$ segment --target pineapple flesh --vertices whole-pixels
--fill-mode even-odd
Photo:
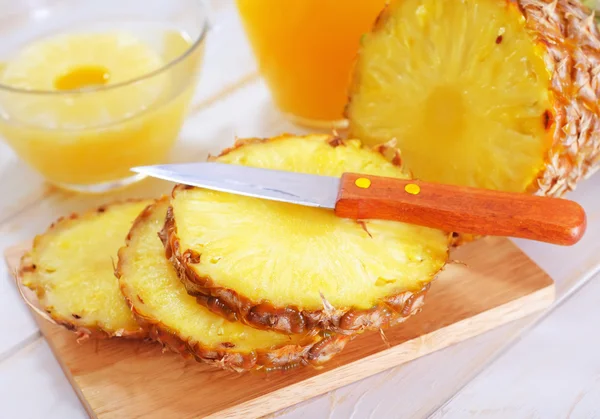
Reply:
[[[126,303],[114,274],[114,265],[118,252],[133,222],[141,211],[152,201],[141,200],[113,204],[95,209],[79,216],[75,215],[61,219],[52,225],[45,234],[36,237],[32,249],[21,259],[20,276],[23,284],[35,292],[40,306],[53,320],[83,336],[106,337],[118,336],[135,337],[144,337],[145,333],[133,316]]]
[[[417,311],[430,282],[447,262],[449,234],[438,230],[397,222],[374,220],[356,221],[337,217],[331,210],[300,206],[202,189],[179,186],[174,189],[164,230],[167,251],[189,293],[198,297],[198,301],[224,317],[264,329],[272,329],[285,333],[302,333],[319,327],[342,333],[353,333],[358,330],[379,328]],[[358,140],[346,140],[326,135],[286,136],[264,140],[243,140],[216,158],[216,162],[340,177],[346,171],[401,178],[407,177],[400,167],[396,151],[387,147],[372,149],[363,147]]]
[[[395,140],[402,153],[403,162],[413,176],[422,180],[499,190],[559,196],[572,189],[578,181],[597,170],[600,154],[599,84],[600,36],[589,11],[576,1],[502,0],[403,0],[393,2],[382,12],[371,33],[364,35],[355,66],[346,113],[349,119],[350,134],[372,145]]]
[[[134,223],[124,247],[120,249],[117,273],[121,289],[138,321],[149,329],[151,337],[183,355],[190,355],[201,361],[223,368],[238,371],[253,369],[286,369],[307,364],[317,365],[326,361],[342,350],[348,340],[348,336],[330,334],[296,335],[287,336],[283,334],[255,329],[238,322],[230,322],[197,303],[194,297],[189,295],[180,281],[172,265],[166,258],[163,244],[157,234],[163,226],[169,202],[166,197],[147,208]]]

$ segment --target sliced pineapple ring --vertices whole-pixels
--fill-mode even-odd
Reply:
[[[7,92],[0,94],[1,102],[9,118],[16,123],[52,129],[73,129],[90,128],[111,124],[133,116],[155,104],[166,93],[168,78],[162,74],[137,82],[114,88],[110,87],[133,80],[157,70],[164,64],[160,54],[140,39],[126,32],[92,33],[58,35],[37,41],[26,46],[7,62],[0,75],[0,83],[19,89],[50,92],[55,94],[18,94]],[[109,89],[89,93],[85,90],[102,88]]]
[[[562,0],[552,2],[532,0],[505,1],[495,0],[405,0],[393,2],[383,11],[372,32],[364,36],[355,67],[349,102],[346,111],[350,124],[350,134],[372,145],[396,139],[407,169],[416,177],[424,180],[509,191],[561,195],[574,188],[577,181],[597,170],[600,160],[600,130],[599,107],[600,91],[596,87],[600,82],[597,66],[600,55],[600,39],[598,29],[586,10],[577,2]]]
[[[179,186],[175,188],[163,234],[167,243],[167,250],[189,292],[214,311],[233,320],[240,320],[259,328],[276,330],[287,333],[300,333],[319,327],[345,332],[385,326],[396,318],[413,313],[423,300],[418,298],[447,260],[448,235],[441,231],[402,223],[372,220],[361,222],[336,217],[332,211],[246,197],[202,189]],[[405,178],[395,151],[382,146],[379,150],[364,149],[358,140],[342,140],[324,134],[303,137],[283,136],[268,140],[241,141],[215,160],[219,162],[324,175],[339,176],[346,171]]]
[[[118,280],[114,276],[114,267],[118,250],[123,244],[132,223],[143,209],[153,201],[141,200],[133,202],[118,203],[102,207],[79,216],[75,215],[61,219],[51,226],[45,234],[36,237],[32,249],[22,259],[20,269],[20,278],[25,286],[35,291],[40,304],[52,319],[83,336],[106,337],[117,336],[141,337],[146,335],[134,318],[119,290]]]
[[[285,369],[306,364],[320,364],[328,360],[343,349],[350,337],[339,335],[296,335],[288,336],[278,333],[258,330],[242,324],[226,320],[198,304],[192,296],[188,295],[170,262],[165,258],[164,247],[157,234],[163,226],[169,202],[168,198],[163,198],[140,214],[129,234],[126,246],[120,250],[117,273],[122,291],[139,321],[149,329],[152,337],[183,355],[192,355],[197,359],[222,368],[240,371],[252,369]]]

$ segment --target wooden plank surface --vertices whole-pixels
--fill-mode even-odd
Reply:
[[[141,416],[147,418],[175,417],[179,418],[206,417],[249,418],[268,414],[446,347],[548,307],[554,300],[554,284],[550,277],[508,240],[500,238],[487,238],[455,250],[452,258],[467,263],[449,265],[435,282],[428,296],[423,312],[408,321],[385,332],[389,348],[378,333],[365,333],[349,344],[346,350],[322,369],[306,368],[285,374],[248,374],[240,375],[215,369],[192,361],[186,361],[172,353],[162,353],[158,345],[117,340],[76,343],[73,333],[39,319],[39,326],[67,376],[92,417],[108,418]],[[11,248],[5,253],[11,272],[25,248],[20,246]]]

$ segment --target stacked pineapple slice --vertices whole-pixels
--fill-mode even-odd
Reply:
[[[79,216],[75,214],[61,219],[51,225],[46,233],[35,238],[32,249],[21,259],[20,277],[23,284],[35,292],[40,304],[52,319],[79,334],[81,338],[122,336],[131,337],[144,337],[146,333],[135,320],[119,292],[118,284],[114,279],[114,263],[119,249],[133,222],[141,211],[153,201],[147,200],[116,203],[95,209]]]
[[[109,336],[127,335],[150,338],[187,357],[232,371],[291,369],[298,366],[323,364],[341,351],[354,336],[366,330],[379,330],[403,321],[419,311],[431,282],[448,261],[449,233],[397,222],[369,220],[360,222],[336,217],[330,210],[306,207],[177,185],[170,197],[132,203],[117,203],[83,215],[63,220],[37,238],[31,251],[22,259],[21,274],[24,284],[36,291],[41,306],[56,322],[94,336],[95,329]],[[357,140],[346,140],[326,135],[294,136],[288,135],[274,138],[241,140],[214,159],[218,162],[333,176],[349,171],[405,178],[395,150],[388,147],[366,148]]]
[[[120,249],[117,273],[121,290],[139,323],[149,332],[149,336],[183,355],[189,355],[213,365],[238,371],[260,368],[270,369],[291,368],[309,363],[317,365],[326,361],[342,349],[348,340],[348,336],[319,333],[288,336],[270,331],[257,330],[237,322],[231,322],[197,303],[195,298],[187,294],[178,277],[176,271],[165,255],[165,249],[158,235],[164,223],[169,203],[168,199],[162,198],[142,212],[134,224],[126,240],[126,246]]]
[[[164,230],[168,253],[189,293],[218,313],[261,329],[274,329],[284,333],[304,333],[319,329],[351,334],[362,329],[377,329],[397,320],[400,312],[406,316],[417,310],[431,280],[443,266],[448,254],[448,238],[446,233],[428,228],[401,223],[375,220],[356,221],[337,217],[332,211],[233,195],[204,189],[175,187]],[[315,135],[307,137],[282,136],[267,140],[242,141],[216,158],[217,162],[340,177],[344,171],[402,178],[407,176],[397,164],[395,151],[384,147],[376,150],[362,147],[358,141]]]

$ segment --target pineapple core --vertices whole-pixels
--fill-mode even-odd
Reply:
[[[520,192],[530,185],[541,169],[552,139],[548,130],[552,120],[550,99],[548,91],[550,76],[545,67],[541,51],[525,28],[525,20],[515,5],[508,1],[428,0],[406,0],[393,3],[373,32],[364,38],[355,71],[356,76],[348,109],[351,135],[369,144],[380,144],[396,138],[402,153],[403,162],[416,178],[438,182]]]

